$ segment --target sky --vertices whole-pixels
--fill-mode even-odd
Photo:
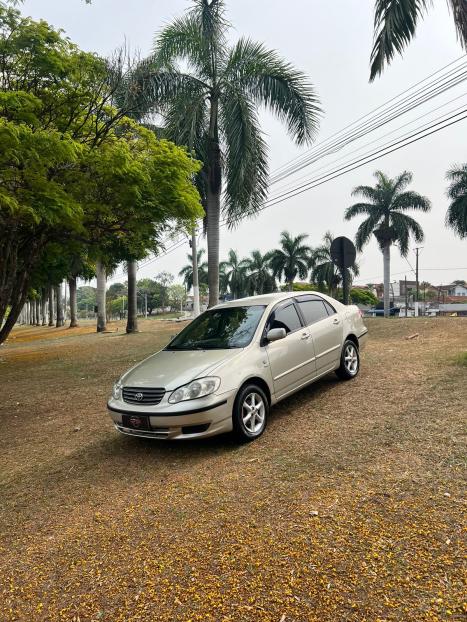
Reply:
[[[462,55],[462,51],[445,0],[435,0],[435,7],[420,25],[416,38],[407,49],[403,58],[398,57],[374,83],[369,83],[369,59],[372,43],[373,0],[342,0],[338,3],[319,0],[290,0],[286,3],[278,0],[231,0],[227,3],[228,17],[233,26],[229,37],[233,43],[241,36],[246,36],[278,51],[282,56],[308,75],[318,94],[324,113],[317,138],[320,142]],[[353,238],[360,220],[344,221],[343,211],[356,200],[351,197],[352,188],[362,184],[373,184],[373,172],[379,168],[392,177],[405,170],[413,171],[412,188],[431,199],[433,209],[427,214],[414,214],[426,233],[420,256],[420,278],[436,285],[467,278],[467,241],[462,241],[443,225],[447,207],[445,172],[454,164],[467,161],[467,119],[442,131],[288,200],[268,208],[255,218],[243,221],[235,230],[221,229],[221,259],[233,247],[243,257],[255,249],[265,252],[276,246],[281,232],[288,229],[292,234],[307,233],[310,246],[317,246],[326,230]],[[186,0],[159,1],[155,0],[94,0],[90,6],[82,0],[25,0],[21,10],[36,19],[41,18],[64,30],[69,38],[84,49],[107,56],[124,41],[143,56],[150,53],[156,33],[191,4]],[[441,110],[437,115],[467,103],[467,82],[370,135],[344,152],[310,166],[295,177],[271,186],[270,196],[279,195],[283,187],[299,178],[297,185],[316,175],[316,169],[385,134],[455,98],[459,99]],[[265,111],[260,111],[262,126],[269,148],[271,173],[305,151],[306,147],[296,147],[280,122]],[[176,274],[187,261],[188,246],[188,242],[138,270],[138,278],[151,277],[164,270]],[[357,284],[382,282],[382,256],[374,239],[359,257],[360,273]],[[391,280],[412,279],[415,256],[413,243],[407,259],[401,258],[396,247],[392,249]],[[119,269],[111,280],[126,280]],[[200,236],[200,247],[206,246],[204,238]]]

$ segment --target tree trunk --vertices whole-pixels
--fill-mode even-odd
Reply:
[[[61,327],[64,325],[63,310],[62,289],[61,284],[55,287],[56,311],[56,322],[55,327]]]
[[[287,286],[288,291],[291,292],[293,291],[293,283],[292,281],[288,283]]]
[[[192,231],[192,252],[193,290],[193,314],[196,319],[200,313],[199,286],[197,249],[196,228],[195,226]]]
[[[137,263],[136,261],[129,261],[127,265],[128,283],[128,300],[126,333],[133,333],[138,332],[137,315],[137,290],[136,285]]]
[[[219,300],[219,237],[220,209],[220,192],[216,194],[208,192],[207,203],[207,235],[208,257],[208,276],[209,298],[209,307],[217,305]]]
[[[36,326],[40,326],[41,325],[40,312],[40,302],[39,298],[36,298],[34,302],[35,306],[35,324]]]
[[[70,296],[69,295],[70,309],[70,323],[69,327],[72,328],[78,327],[77,314],[77,281],[76,277],[70,277],[68,281],[69,286],[69,290]]]
[[[106,271],[105,267],[99,259],[96,263],[97,289],[97,306],[98,310],[97,315],[97,332],[102,332],[106,330]]]
[[[35,307],[33,299],[28,301],[30,311],[29,314],[29,323],[30,325],[34,325],[35,323]]]
[[[389,317],[390,300],[390,295],[389,291],[390,287],[390,245],[386,244],[383,249],[383,263],[384,285],[384,317],[387,318]]]
[[[220,203],[222,184],[222,178],[221,155],[218,132],[218,99],[212,95],[210,110],[209,140],[207,160],[207,172],[208,182],[206,211],[207,227],[208,261],[209,307],[217,305],[219,300],[219,247]]]
[[[49,285],[48,291],[49,315],[48,327],[53,327],[54,325],[54,290],[52,285]]]
[[[46,289],[42,287],[41,292],[41,314],[42,321],[41,323],[43,327],[47,324],[46,315],[46,308],[47,296]]]

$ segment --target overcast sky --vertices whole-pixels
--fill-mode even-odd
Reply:
[[[376,82],[369,84],[369,57],[372,40],[372,0],[341,0],[337,3],[318,0],[230,0],[227,4],[229,18],[232,24],[231,41],[244,34],[279,51],[282,56],[308,74],[320,97],[324,113],[318,140],[322,140],[462,55],[445,0],[435,0],[435,7],[420,26],[417,37],[407,50],[403,59],[397,58]],[[431,214],[415,214],[427,235],[420,257],[420,279],[439,284],[462,278],[467,280],[467,241],[462,242],[443,226],[447,207],[445,173],[452,163],[467,162],[467,119],[447,129],[296,197],[267,209],[257,218],[242,222],[234,232],[221,229],[221,257],[232,247],[244,255],[256,248],[264,252],[275,246],[282,230],[287,229],[293,234],[307,232],[311,246],[317,245],[326,230],[353,238],[359,220],[347,222],[343,221],[343,210],[353,202],[350,193],[355,185],[373,183],[372,172],[378,168],[393,176],[406,169],[414,173],[413,189],[429,197],[433,205]],[[191,4],[185,0],[162,2],[155,0],[94,0],[91,6],[81,0],[27,0],[21,10],[37,19],[42,18],[64,30],[71,39],[84,49],[107,55],[126,39],[130,46],[145,55],[151,51],[154,35],[161,27]],[[279,122],[266,113],[262,114],[263,127],[270,149],[271,172],[306,150],[294,146]],[[466,83],[367,137],[351,149],[365,144],[466,92]],[[373,240],[359,258],[360,272],[359,283],[382,282],[382,256]],[[150,277],[165,269],[175,274],[186,262],[187,245],[141,269],[137,277]],[[393,280],[412,276],[410,266],[393,247],[391,270]],[[311,176],[317,168],[342,156],[338,154],[302,171],[299,176]],[[439,114],[467,102],[466,96],[440,110]],[[288,180],[271,188],[271,196],[279,193]],[[408,260],[414,266],[414,254],[411,250]]]

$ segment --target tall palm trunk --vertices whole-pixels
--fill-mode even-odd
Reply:
[[[68,278],[69,289],[70,297],[69,295],[70,311],[70,323],[69,327],[73,328],[78,326],[77,315],[77,280],[75,276]]]
[[[390,297],[389,293],[390,285],[390,245],[388,242],[383,248],[383,263],[384,285],[384,292],[383,296],[384,302],[384,317],[389,318]]]
[[[199,315],[200,311],[199,286],[198,266],[197,247],[196,231],[196,227],[194,227],[192,233],[192,271],[193,293],[193,314],[195,318]]]
[[[55,326],[60,327],[64,325],[63,306],[62,293],[62,289],[61,284],[55,287],[56,309],[56,322]]]
[[[136,285],[137,263],[136,261],[130,261],[127,263],[128,285],[128,300],[127,319],[126,332],[131,333],[138,332],[137,315],[137,289]]]
[[[102,332],[106,330],[106,271],[105,267],[99,259],[96,263],[97,291],[96,295],[97,301],[97,332]]]
[[[208,264],[209,307],[217,305],[219,300],[219,244],[220,206],[222,182],[221,155],[218,132],[218,100],[213,96],[211,100],[208,156],[208,179],[207,202],[207,228]]]
[[[41,291],[41,310],[42,322],[42,326],[44,326],[47,324],[46,313],[47,293],[46,288],[42,288]]]
[[[48,309],[49,317],[48,326],[54,326],[54,291],[52,285],[49,285],[48,292]]]

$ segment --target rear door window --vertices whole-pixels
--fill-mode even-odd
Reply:
[[[293,302],[273,311],[268,323],[268,330],[275,328],[284,328],[288,334],[301,328],[301,322],[294,304]]]
[[[328,317],[328,312],[324,302],[320,297],[308,295],[298,298],[297,301],[298,305],[307,326],[317,322]]]

